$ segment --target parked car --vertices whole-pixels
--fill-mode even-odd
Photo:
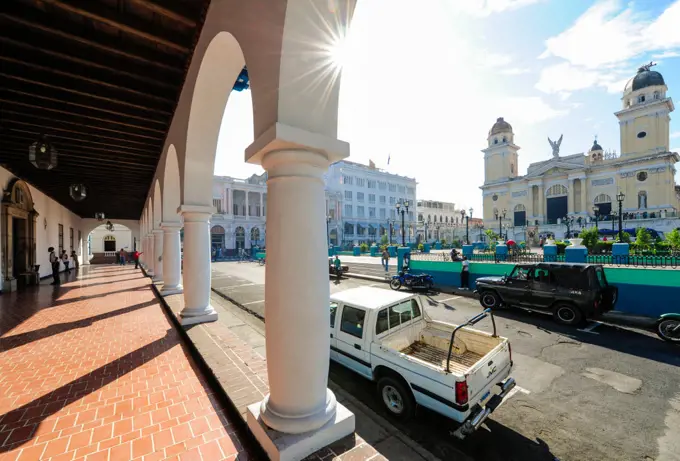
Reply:
[[[483,312],[465,324],[458,326],[430,319],[417,295],[371,287],[360,287],[333,294],[330,299],[331,355],[332,360],[377,383],[377,394],[388,415],[405,420],[413,416],[417,405],[422,405],[462,424],[454,433],[460,439],[475,431],[498,406],[516,384],[509,376],[512,367],[512,356],[509,340],[496,335],[468,328],[488,315],[490,310]]]
[[[482,277],[477,279],[475,292],[479,294],[480,303],[484,308],[515,307],[551,314],[557,322],[568,325],[578,325],[588,318],[594,318],[614,308],[618,294],[618,288],[608,284],[602,265],[561,263],[536,263],[534,264],[519,264],[514,267],[509,275],[500,277]]]

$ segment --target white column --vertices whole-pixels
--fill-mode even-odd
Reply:
[[[330,346],[330,328],[327,308],[330,295],[327,272],[327,257],[325,237],[325,213],[323,173],[328,169],[328,160],[324,155],[310,151],[294,150],[267,153],[261,162],[268,174],[268,225],[270,234],[280,237],[268,240],[265,291],[266,343],[267,363],[270,391],[260,405],[260,418],[270,427],[281,432],[295,434],[319,429],[335,416],[337,403],[334,395],[327,387]],[[290,261],[295,261],[295,271],[290,270]]]
[[[160,224],[163,231],[163,278],[164,284],[161,290],[162,295],[180,294],[183,290],[181,283],[181,252],[180,231],[182,224],[178,222],[165,222]]]
[[[210,304],[211,280],[210,220],[215,208],[209,206],[202,206],[182,205],[177,211],[183,216],[184,224],[184,265],[186,269],[183,273],[185,307],[180,313],[182,325],[189,325],[217,320],[217,313]]]
[[[230,187],[228,193],[228,199],[229,205],[228,213],[233,215],[234,214],[233,209],[233,187]]]
[[[163,229],[154,229],[153,232],[154,257],[153,266],[154,274],[153,278],[153,282],[163,282],[163,261],[162,263],[163,255]]]
[[[249,219],[250,214],[249,205],[249,193],[246,189],[245,194],[245,201],[246,209],[245,213],[246,219]],[[246,238],[247,240],[247,235]]]
[[[81,258],[82,256],[81,263],[83,265],[89,265],[88,243],[89,235],[88,235],[84,237],[81,243]]]
[[[146,272],[148,276],[154,276],[154,251],[155,247],[153,234],[151,232],[146,236],[147,242],[147,265]]]
[[[575,201],[574,192],[574,181],[575,180],[571,179],[568,182],[568,214],[573,214],[574,212],[574,199]]]
[[[260,217],[264,216],[263,199],[263,193],[261,193],[259,194],[260,200],[260,210],[259,215]]]
[[[581,183],[581,213],[585,213],[585,214],[589,215],[591,211],[587,207],[587,182],[586,178],[582,178],[580,179]]]

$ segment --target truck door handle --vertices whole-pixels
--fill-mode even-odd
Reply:
[[[360,345],[358,344],[354,344],[354,348],[358,350],[361,350],[362,349]]]

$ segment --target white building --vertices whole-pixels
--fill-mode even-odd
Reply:
[[[267,191],[266,181],[268,176],[264,173],[260,175],[254,175],[247,179],[239,179],[222,176],[215,176],[213,180],[213,205],[216,211],[211,220],[211,244],[214,249],[222,248],[225,255],[233,255],[239,248],[264,247],[266,228],[265,224]]]
[[[134,242],[131,230],[127,227],[119,224],[113,224],[113,230],[108,230],[105,225],[100,225],[91,232],[89,236],[89,253],[95,255],[102,253],[107,253],[119,251],[123,249],[127,252],[134,251]]]
[[[330,166],[329,171],[325,176],[326,184],[327,213],[330,242],[335,245],[349,246],[358,243],[368,243],[381,240],[382,235],[392,235],[391,240],[396,243],[401,242],[401,215],[397,215],[397,203],[402,211],[409,205],[408,211],[403,215],[406,229],[405,240],[409,242],[415,238],[416,179],[389,173],[377,168],[371,161],[368,166],[348,161],[340,161]]]
[[[417,205],[417,209],[418,223],[417,228],[418,240],[424,238],[429,242],[444,239],[450,242],[456,238],[460,238],[464,236],[465,232],[465,219],[461,209],[455,208],[455,203],[429,200],[418,200]],[[473,209],[465,210],[465,214],[468,216]]]

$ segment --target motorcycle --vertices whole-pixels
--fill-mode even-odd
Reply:
[[[680,344],[680,313],[669,313],[661,316],[655,326],[655,330],[658,336],[662,339],[669,342]]]
[[[398,290],[403,286],[412,289],[424,289],[428,291],[432,289],[434,285],[434,281],[432,276],[427,274],[415,275],[403,271],[392,277],[390,281],[390,288],[394,290]]]

